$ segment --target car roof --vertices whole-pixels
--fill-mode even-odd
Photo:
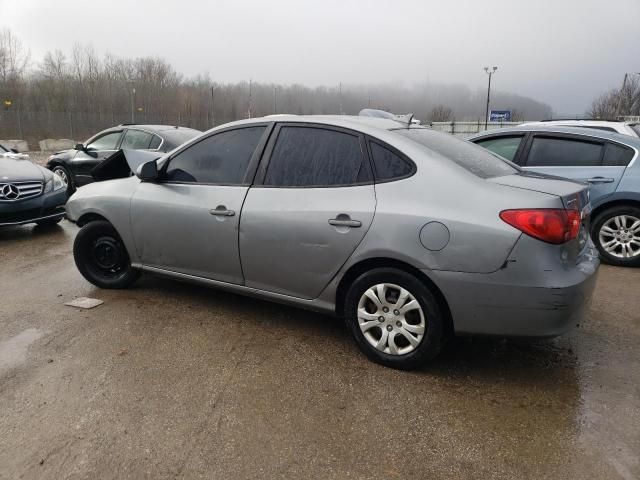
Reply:
[[[192,130],[199,131],[188,127],[177,126],[171,125],[147,124],[122,124],[117,126],[112,127],[109,129],[132,128],[137,128],[154,132],[160,132],[168,130]]]
[[[228,127],[255,123],[272,122],[311,123],[323,124],[340,127],[361,131],[367,133],[367,131],[387,131],[408,128],[407,124],[400,121],[382,118],[360,116],[342,115],[306,115],[278,114],[232,122],[216,127],[210,131]],[[411,125],[411,128],[429,128],[419,125]]]
[[[559,133],[563,134],[587,136],[622,143],[640,150],[640,139],[632,136],[609,131],[569,126],[555,125],[544,124],[524,124],[516,126],[486,131],[470,136],[467,140],[473,140],[498,134],[537,132]]]

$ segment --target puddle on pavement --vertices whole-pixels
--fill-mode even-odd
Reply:
[[[0,372],[15,367],[26,360],[28,348],[35,341],[41,337],[43,333],[38,329],[34,328],[30,328],[9,339],[0,342]]]

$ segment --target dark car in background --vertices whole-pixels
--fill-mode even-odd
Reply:
[[[65,216],[65,206],[68,196],[65,186],[60,177],[26,159],[13,158],[9,156],[0,154],[0,227],[33,223],[40,225],[52,225],[57,223]],[[0,148],[0,152],[5,152],[5,148]]]
[[[67,187],[67,191],[71,193],[78,187],[93,182],[92,170],[100,163],[120,149],[157,151],[165,153],[201,134],[201,131],[184,127],[164,125],[143,125],[123,124],[97,133],[83,144],[77,144],[75,148],[54,153],[48,160],[46,167],[61,178]]]

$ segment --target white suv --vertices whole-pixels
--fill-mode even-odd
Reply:
[[[547,120],[539,122],[532,122],[526,123],[520,126],[540,125],[576,127],[601,130],[632,136],[638,138],[640,135],[640,122],[631,122],[604,120],[573,120],[569,119],[567,120]]]

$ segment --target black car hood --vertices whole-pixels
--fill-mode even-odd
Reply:
[[[28,160],[19,160],[7,158],[0,158],[0,182],[42,181],[46,179],[42,168]]]
[[[162,158],[163,152],[140,150],[119,150],[110,156],[93,168],[92,173],[94,180],[99,181],[120,178],[125,178],[135,173],[138,167],[144,163]]]

